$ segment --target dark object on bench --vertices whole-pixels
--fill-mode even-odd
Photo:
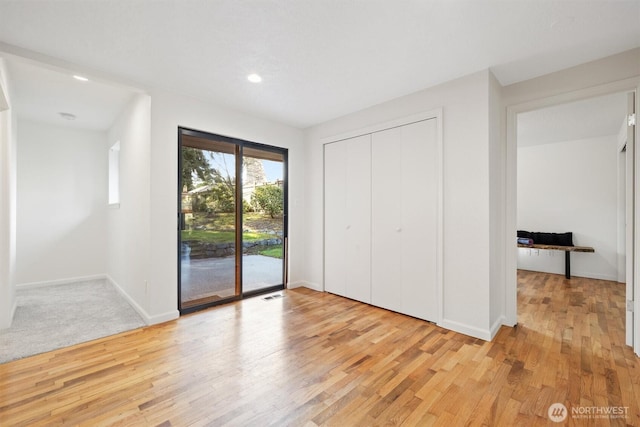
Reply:
[[[529,231],[517,230],[517,238],[528,238],[533,240],[534,244],[554,245],[559,246],[574,246],[572,240],[572,232],[562,233],[527,232]]]
[[[594,248],[582,246],[574,246],[572,240],[572,232],[562,233],[542,233],[519,230],[517,232],[517,238],[527,238],[533,240],[533,245],[528,245],[518,244],[519,247],[538,249],[554,250],[565,251],[565,277],[570,280],[570,252],[587,252],[591,253],[595,252]]]

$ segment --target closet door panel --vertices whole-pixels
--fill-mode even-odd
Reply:
[[[437,321],[437,228],[438,180],[437,125],[436,120],[427,120],[400,127],[402,145],[401,154],[402,158],[401,189],[402,226],[404,231],[402,235],[401,256],[403,261],[401,277],[402,289],[402,312],[423,319]]]
[[[372,134],[372,304],[395,311],[402,311],[402,285],[401,280],[403,260],[401,247],[403,234],[402,215],[404,201],[401,196],[402,190],[402,149],[400,138],[401,131],[397,128]]]
[[[359,137],[346,140],[346,180],[343,184],[346,188],[346,260],[347,264],[346,273],[346,296],[353,299],[367,303],[371,303],[371,138],[369,134]]]
[[[324,146],[324,196],[325,200],[324,223],[325,248],[324,255],[324,282],[325,290],[340,295],[346,295],[346,277],[348,268],[346,254],[346,223],[345,214],[347,209],[345,184],[347,167],[346,156],[346,144],[332,143]]]
[[[439,189],[437,121],[427,120],[325,145],[325,287],[327,291],[427,320],[437,321],[437,306],[438,213]]]

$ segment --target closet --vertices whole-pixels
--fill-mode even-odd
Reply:
[[[365,135],[325,146],[325,290],[343,296],[367,303],[371,303],[371,135]]]
[[[426,320],[438,321],[438,240],[439,185],[438,122],[435,118],[415,122],[325,144],[324,172],[325,180],[325,290],[329,292]]]

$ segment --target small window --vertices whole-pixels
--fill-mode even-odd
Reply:
[[[109,150],[109,188],[108,199],[109,205],[117,205],[120,203],[119,180],[120,147],[120,143],[118,140]]]

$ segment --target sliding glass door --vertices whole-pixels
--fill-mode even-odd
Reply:
[[[287,150],[187,129],[179,128],[180,161],[178,231],[179,255],[179,310],[184,313],[255,294],[284,288],[285,278],[286,216],[286,170]]]
[[[283,266],[284,254],[285,209],[284,196],[285,172],[285,162],[283,152],[244,147],[243,152],[243,250],[242,265],[243,289],[245,293],[255,292],[284,283],[284,270]]]

